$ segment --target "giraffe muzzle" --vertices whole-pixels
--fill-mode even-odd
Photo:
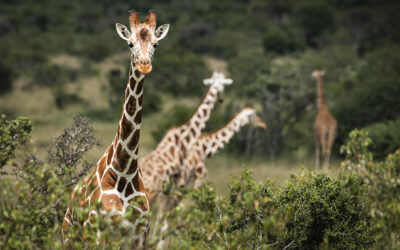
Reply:
[[[151,60],[149,59],[141,58],[141,60],[140,58],[136,64],[137,69],[143,74],[147,74],[151,72],[152,68]]]

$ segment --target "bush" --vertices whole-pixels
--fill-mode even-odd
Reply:
[[[92,134],[94,130],[86,118],[75,118],[75,124],[63,132],[61,136],[55,139],[54,144],[50,146],[50,164],[43,162],[32,156],[27,156],[22,163],[20,159],[2,178],[0,182],[0,245],[2,249],[8,249],[23,248],[27,249],[48,248],[60,248],[62,243],[61,236],[61,227],[72,187],[80,177],[86,174],[89,168],[80,166],[82,155],[97,143]],[[31,129],[30,123],[27,118],[20,118],[8,124],[4,122],[6,117],[2,116],[1,130],[2,134],[1,138],[5,145],[24,141]],[[15,146],[1,149],[1,153],[7,155],[8,159],[14,156]]]
[[[291,244],[291,248],[298,249],[318,249],[322,246],[339,249],[358,249],[369,246],[372,242],[369,240],[371,228],[370,218],[368,214],[367,204],[363,200],[364,197],[356,190],[348,189],[344,183],[337,179],[321,173],[317,174],[306,173],[294,178],[283,187],[277,197],[277,203],[283,217],[285,225],[281,247]],[[357,181],[356,185],[361,188],[363,194],[366,187],[361,178],[353,177],[353,181]]]
[[[250,171],[246,170],[240,175],[229,182],[229,194],[220,198],[216,197],[214,188],[207,183],[197,190],[186,190],[186,194],[192,201],[187,205],[181,204],[170,215],[169,219],[173,221],[172,226],[167,235],[172,234],[180,240],[174,246],[179,249],[192,247],[199,248],[231,248],[235,249],[244,248],[255,249],[259,248],[274,249],[317,249],[321,247],[330,248],[350,249],[361,248],[370,246],[371,219],[368,213],[367,204],[363,200],[366,188],[361,178],[355,175],[351,177],[358,189],[351,188],[347,183],[322,173],[316,174],[305,172],[294,178],[278,190],[269,180],[263,183],[257,183],[251,178]]]
[[[400,186],[400,150],[388,155],[384,161],[376,162],[373,161],[373,155],[368,148],[372,142],[368,137],[368,133],[364,130],[355,130],[351,132],[346,144],[342,146],[341,151],[346,154],[346,160],[342,163],[342,167],[351,171],[360,172],[368,186],[367,196],[370,203],[369,212],[372,217],[372,223],[375,225],[374,230],[374,235],[375,245],[380,249],[398,249],[400,246],[400,236],[398,233],[400,230],[400,198],[399,194]]]
[[[32,125],[28,118],[24,117],[18,117],[17,119],[9,121],[6,116],[7,115],[1,114],[0,119],[0,169],[6,164],[8,160],[14,158],[17,147],[20,147],[25,144],[32,129]]]
[[[371,151],[374,152],[374,157],[377,159],[384,159],[389,153],[394,153],[396,149],[400,148],[400,118],[399,120],[376,123],[365,128],[373,142],[371,145]]]

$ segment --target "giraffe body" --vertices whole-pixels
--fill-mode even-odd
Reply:
[[[101,208],[92,210],[84,216],[84,220],[80,221],[72,206],[67,209],[63,224],[63,235],[68,242],[68,229],[74,223],[80,223],[85,226],[91,223],[92,217],[101,216],[108,216],[112,219],[121,216],[123,227],[130,230],[131,247],[136,248],[144,248],[148,227],[147,215],[149,211],[149,204],[146,193],[141,172],[138,166],[138,146],[142,115],[143,89],[145,75],[151,71],[151,62],[154,51],[154,45],[166,35],[168,28],[164,25],[155,31],[156,15],[154,11],[150,12],[143,24],[139,22],[138,12],[131,11],[129,19],[132,35],[123,24],[115,24],[118,34],[127,41],[131,51],[131,61],[129,73],[129,80],[125,92],[125,99],[116,135],[112,143],[97,163],[94,171],[75,187],[70,197],[72,203],[77,203],[82,207],[87,207],[97,203],[101,203]],[[98,236],[102,235],[98,229]]]
[[[322,77],[324,74],[324,72],[319,70],[315,70],[312,75],[316,79],[317,83],[317,101],[318,113],[314,121],[314,125],[315,145],[316,149],[315,162],[316,169],[320,167],[320,161],[321,159],[320,150],[322,150],[323,166],[324,170],[328,168],[331,151],[336,135],[337,127],[337,122],[330,112],[325,102],[323,92],[323,88]]]

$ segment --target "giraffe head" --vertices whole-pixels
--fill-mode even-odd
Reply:
[[[130,49],[132,60],[138,70],[143,74],[148,74],[152,69],[152,60],[155,50],[158,45],[158,41],[162,40],[167,34],[169,29],[169,24],[161,25],[156,31],[156,23],[157,15],[155,11],[151,10],[148,14],[144,23],[140,23],[138,12],[133,10],[129,12],[129,18],[130,32],[125,25],[117,23],[116,26],[116,30],[120,37],[126,41]]]
[[[247,107],[243,109],[244,115],[248,118],[248,122],[250,126],[257,128],[266,129],[267,127],[266,125],[260,117],[259,117],[254,109],[250,107]]]
[[[318,79],[322,77],[325,73],[325,71],[317,69],[313,71],[312,76],[313,78]]]
[[[204,79],[203,82],[205,85],[209,85],[216,86],[216,87],[218,91],[218,98],[219,102],[222,102],[224,98],[224,91],[225,85],[229,85],[232,84],[233,80],[231,79],[225,78],[225,76],[222,72],[214,71],[211,77],[212,78]]]

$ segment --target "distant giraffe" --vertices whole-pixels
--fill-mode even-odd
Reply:
[[[316,168],[320,168],[320,148],[322,149],[323,163],[323,168],[326,169],[328,168],[331,151],[332,146],[336,136],[337,122],[334,118],[329,111],[324,99],[322,77],[325,72],[320,70],[315,70],[311,75],[316,79],[317,85],[317,101],[318,113],[314,121],[315,147],[316,147],[315,164]]]
[[[70,206],[67,210],[63,224],[63,237],[68,243],[69,227],[74,223],[80,223],[84,225],[91,224],[93,216],[108,216],[114,218],[121,216],[123,225],[134,234],[129,236],[132,241],[132,248],[144,248],[148,228],[147,215],[149,211],[149,204],[138,163],[138,146],[142,115],[143,86],[144,78],[152,69],[152,60],[155,48],[160,40],[166,36],[169,28],[168,24],[160,26],[156,31],[156,15],[155,11],[150,11],[144,23],[140,23],[137,11],[130,11],[129,21],[131,32],[123,25],[118,23],[116,25],[117,32],[121,38],[127,41],[131,54],[129,78],[125,93],[125,99],[115,139],[98,162],[93,172],[75,187],[70,197],[71,203],[76,203],[83,207],[87,207],[97,202],[102,204],[100,211],[93,209],[85,216],[83,222],[78,219],[77,211]],[[132,213],[132,217],[124,218],[126,213]],[[98,237],[102,236],[98,228]]]

